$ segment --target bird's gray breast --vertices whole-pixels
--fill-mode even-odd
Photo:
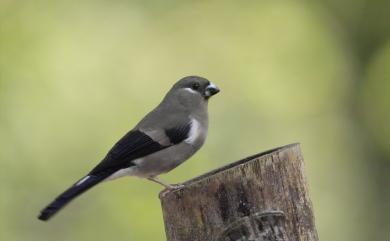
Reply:
[[[203,123],[195,118],[191,118],[191,126],[190,130],[186,139],[180,143],[167,148],[134,161],[135,165],[132,175],[143,177],[157,176],[157,175],[168,172],[179,165],[192,156],[195,152],[199,150],[203,144],[206,138],[207,134],[207,124]]]

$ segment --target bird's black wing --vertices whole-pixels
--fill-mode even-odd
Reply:
[[[131,161],[136,159],[158,151],[168,147],[162,145],[158,142],[154,140],[146,134],[138,130],[134,130],[129,132],[116,143],[111,149],[106,156],[89,174],[96,174],[104,172],[110,172],[112,173],[120,169],[129,167],[133,165]]]
[[[168,138],[168,142],[164,142],[160,140],[155,140],[140,130],[133,130],[129,132],[116,143],[101,162],[89,174],[97,174],[103,172],[108,172],[113,173],[118,170],[129,167],[133,165],[132,161],[139,158],[146,156],[179,143],[187,138],[189,134],[191,126],[191,122],[186,124],[165,130],[164,138]],[[165,145],[159,143],[170,143]]]
[[[138,130],[134,130],[129,132],[114,145],[102,162],[97,165],[89,174],[81,179],[60,195],[44,209],[41,212],[38,218],[45,221],[49,219],[71,201],[75,198],[105,179],[120,169],[129,167],[133,165],[132,160],[151,154],[179,143],[186,139],[190,133],[191,123],[174,128],[170,128],[164,131],[163,136],[168,139],[167,145],[162,145],[143,132]]]
[[[189,134],[191,127],[191,123],[188,123],[188,124],[169,129],[165,131],[165,133],[169,139],[172,144],[177,144],[181,142],[186,139],[189,135]]]

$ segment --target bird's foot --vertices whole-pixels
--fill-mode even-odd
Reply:
[[[184,188],[184,185],[180,184],[175,184],[173,185],[167,185],[165,189],[164,190],[160,192],[159,197],[161,199],[167,194],[172,191],[177,190]]]
[[[164,186],[166,188],[162,191],[161,191],[159,195],[160,199],[162,198],[168,193],[175,190],[181,189],[185,186],[181,184],[170,184],[165,182],[154,176],[155,177],[149,177],[148,180],[149,180]]]

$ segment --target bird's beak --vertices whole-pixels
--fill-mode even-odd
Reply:
[[[214,84],[210,82],[210,84],[206,87],[205,94],[206,98],[208,98],[218,93],[219,91],[220,93],[220,89]]]

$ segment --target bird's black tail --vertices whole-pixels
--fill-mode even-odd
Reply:
[[[45,221],[49,220],[49,219],[71,201],[78,196],[91,188],[97,184],[105,179],[108,175],[87,175],[81,179],[60,195],[44,209],[43,209],[38,217],[39,220]]]

